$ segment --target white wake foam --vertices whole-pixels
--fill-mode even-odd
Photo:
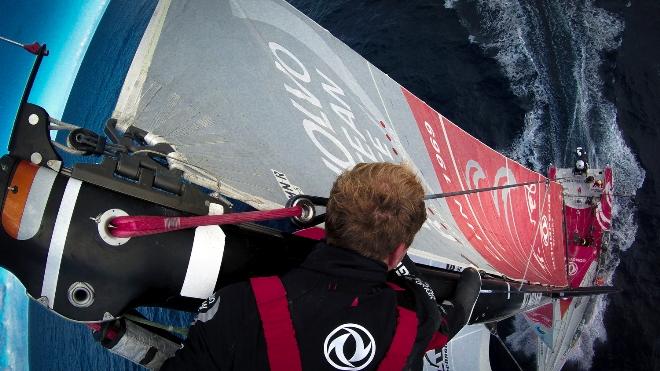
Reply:
[[[604,269],[600,274],[611,284],[615,269],[619,262],[619,252],[627,250],[633,243],[637,228],[635,221],[636,209],[629,195],[634,195],[643,183],[645,174],[634,155],[623,139],[617,124],[616,107],[604,97],[604,85],[600,72],[604,53],[616,50],[619,46],[624,25],[618,17],[594,5],[592,0],[561,0],[550,2],[515,0],[462,0],[447,2],[448,7],[454,8],[473,7],[479,16],[478,25],[463,16],[461,20],[473,36],[469,42],[477,41],[487,54],[494,56],[508,79],[513,93],[529,102],[531,107],[525,115],[524,127],[510,148],[500,149],[511,157],[537,171],[544,171],[550,162],[565,167],[573,161],[573,149],[579,145],[588,149],[592,166],[602,167],[610,163],[614,172],[615,193],[624,197],[615,197],[612,238]],[[594,353],[593,347],[596,341],[607,341],[603,318],[608,299],[600,297],[594,300],[594,310],[589,313],[581,336],[569,357],[583,368],[590,369]],[[523,317],[515,318],[516,333],[506,339],[513,349],[529,355],[536,351],[536,337]]]
[[[530,357],[536,354],[539,339],[532,328],[527,321],[522,315],[517,315],[514,319],[514,326],[516,330],[515,332],[506,338],[506,343],[513,349],[524,354],[525,356]]]

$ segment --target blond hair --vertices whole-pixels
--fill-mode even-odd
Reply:
[[[411,246],[414,237],[426,219],[426,212],[423,199],[424,190],[419,180],[409,166],[389,163],[359,163],[353,168],[341,174],[333,184],[327,207],[326,228],[326,237],[329,244],[355,250],[364,256],[378,260],[383,260],[401,243]]]

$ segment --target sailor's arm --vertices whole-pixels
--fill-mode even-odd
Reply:
[[[223,363],[230,358],[225,352],[232,347],[233,337],[237,334],[233,329],[233,325],[220,324],[220,318],[233,318],[237,320],[240,315],[236,313],[228,313],[231,306],[226,305],[222,306],[215,293],[204,302],[183,344],[173,341],[162,334],[123,318],[108,324],[96,327],[93,336],[108,350],[132,362],[151,370],[199,370],[224,369]]]
[[[242,282],[225,287],[210,297],[202,305],[194,323],[190,328],[188,336],[179,350],[163,364],[161,371],[178,370],[218,370],[233,369],[239,342],[243,341],[256,333],[256,324],[247,319],[250,306],[248,301],[253,300],[248,283]]]
[[[212,349],[216,349],[209,344],[209,327],[205,322],[197,322],[191,326],[188,336],[181,347],[158,368],[162,371],[171,370],[206,370],[221,369],[214,359]],[[211,339],[215,336],[210,336]]]
[[[428,311],[432,312],[431,307],[438,307],[440,323],[427,349],[437,349],[442,347],[458,333],[468,322],[479,295],[481,284],[480,274],[473,268],[464,269],[458,282],[453,296],[448,298],[441,298],[436,296],[431,287],[424,279],[423,275],[417,268],[414,262],[406,255],[395,271],[398,276],[407,277],[410,282],[415,282],[415,285],[409,285],[408,288],[415,292],[418,299],[418,306],[426,306]]]

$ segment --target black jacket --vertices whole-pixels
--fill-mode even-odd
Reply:
[[[286,289],[293,323],[300,352],[303,370],[337,370],[330,362],[343,367],[364,365],[363,370],[375,370],[388,349],[396,326],[397,304],[416,311],[419,322],[417,338],[406,368],[421,369],[423,356],[428,344],[439,325],[439,316],[436,302],[421,280],[410,277],[406,279],[387,274],[386,264],[362,256],[350,250],[331,246],[321,243],[308,257],[302,265],[284,275],[282,281]],[[197,321],[192,327],[182,349],[163,366],[161,370],[269,370],[264,336],[254,296],[249,283],[238,283],[224,288],[208,299],[202,307]],[[328,353],[326,338],[337,328],[348,323],[361,325],[372,336],[375,344],[375,353],[372,360],[366,364],[369,357],[353,357],[356,347],[356,340],[348,336],[341,347],[332,347]],[[386,279],[406,288],[405,292],[396,292],[387,286]],[[362,333],[364,347],[368,347],[369,335]]]

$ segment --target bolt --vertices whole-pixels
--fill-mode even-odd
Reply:
[[[36,114],[30,114],[29,118],[28,116],[28,121],[31,125],[35,125],[39,123],[39,116]]]
[[[37,152],[36,152],[31,155],[30,159],[32,163],[38,165],[42,163],[43,158],[41,154]]]
[[[60,166],[61,168],[62,164],[60,161],[52,160],[47,160],[49,161],[45,164],[49,166],[48,167],[56,171],[60,171]]]
[[[47,162],[47,166],[52,169],[56,171],[59,171],[61,168],[61,161],[53,160],[48,160]]]

